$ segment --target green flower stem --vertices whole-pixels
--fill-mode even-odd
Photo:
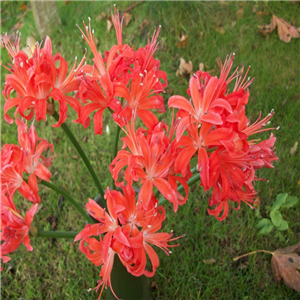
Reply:
[[[38,232],[37,237],[52,238],[65,238],[74,239],[78,232],[66,232],[52,231],[48,231],[38,230]]]
[[[104,200],[104,193],[102,187],[94,170],[89,160],[85,154],[83,150],[79,144],[77,140],[70,130],[68,126],[64,123],[62,125],[61,123],[62,130],[63,129],[71,141],[84,162],[92,177],[100,194]],[[59,116],[57,112],[56,111],[53,115],[53,116],[57,122],[59,120]]]
[[[77,210],[89,223],[94,224],[94,222],[92,219],[82,207],[66,192],[62,189],[52,183],[42,180],[41,183],[42,184],[45,186],[46,186],[55,191],[61,195],[73,205]]]
[[[200,176],[201,175],[197,174],[191,178],[187,183],[189,187],[198,182],[199,180],[200,182]],[[165,203],[167,200],[163,197],[162,196],[159,200],[159,204],[161,205]],[[181,185],[180,185],[177,190],[178,192],[182,192],[184,191],[184,187]]]
[[[120,130],[121,130],[120,126],[117,125],[117,127],[114,140],[113,154],[112,158],[114,159],[116,157],[118,149],[118,145]],[[114,179],[112,177],[112,188],[114,189],[116,188]]]

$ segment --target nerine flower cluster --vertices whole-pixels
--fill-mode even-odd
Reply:
[[[198,71],[190,79],[186,97],[175,95],[168,100],[168,106],[177,110],[169,127],[152,112],[164,113],[165,103],[162,94],[167,85],[167,74],[160,69],[160,61],[154,58],[160,26],[147,45],[136,50],[122,42],[122,23],[116,10],[113,19],[117,37],[117,44],[103,54],[96,48],[94,31],[91,27],[91,22],[82,29],[78,26],[94,57],[92,66],[85,64],[85,55],[77,66],[77,57],[70,72],[66,61],[60,53],[53,54],[50,38],[46,38],[44,45],[38,44],[30,57],[20,49],[20,36],[12,44],[5,34],[3,42],[11,58],[3,94],[5,98],[4,117],[9,124],[14,122],[7,112],[15,107],[15,120],[18,126],[19,145],[4,145],[1,152],[1,248],[1,257],[4,263],[10,259],[6,255],[14,251],[23,243],[31,251],[29,240],[30,226],[40,200],[38,192],[38,178],[49,181],[51,175],[48,169],[51,163],[51,157],[45,158],[41,155],[49,146],[53,151],[53,146],[45,140],[38,137],[32,124],[28,131],[26,122],[33,119],[44,120],[55,111],[54,100],[59,103],[59,122],[54,126],[58,127],[67,120],[68,105],[77,112],[78,118],[73,122],[82,124],[86,129],[93,121],[95,134],[102,134],[104,110],[110,111],[113,119],[123,132],[123,146],[111,163],[110,170],[118,190],[107,189],[105,195],[107,211],[90,198],[86,206],[87,212],[99,222],[95,224],[88,224],[76,237],[81,251],[95,266],[101,266],[100,279],[95,289],[101,289],[100,297],[105,286],[111,287],[110,276],[116,254],[129,273],[135,276],[153,276],[159,264],[159,260],[153,246],[160,247],[168,256],[172,247],[178,246],[172,233],[161,232],[162,224],[166,217],[164,207],[160,205],[156,196],[160,194],[171,203],[175,212],[187,201],[189,192],[188,180],[198,172],[204,191],[212,190],[212,195],[208,201],[208,213],[223,221],[229,213],[229,207],[238,210],[242,201],[251,207],[257,194],[254,186],[257,170],[264,167],[273,168],[272,162],[277,160],[274,145],[276,138],[271,134],[268,140],[259,140],[255,134],[275,128],[266,128],[275,112],[271,111],[265,118],[260,117],[252,124],[244,112],[249,98],[248,86],[253,82],[247,77],[249,68],[244,76],[239,68],[231,72],[235,54],[229,55],[221,66],[220,77],[212,76],[206,72]],[[17,191],[34,205],[22,217],[14,204],[13,197]],[[137,195],[133,186],[139,183],[140,190]],[[233,91],[228,88],[229,82],[233,82]],[[182,194],[177,190],[180,185],[184,188]],[[191,171],[191,161],[197,167]],[[150,271],[146,266],[148,260],[151,264]],[[121,169],[125,171],[124,176],[120,176]],[[28,179],[24,181],[24,173]]]

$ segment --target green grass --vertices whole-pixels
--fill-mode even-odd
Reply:
[[[262,2],[249,3],[245,2],[144,2],[130,11],[133,19],[123,31],[124,41],[135,48],[145,45],[148,32],[153,32],[154,26],[162,25],[156,57],[161,60],[161,69],[168,73],[169,88],[164,101],[174,94],[185,94],[189,79],[175,76],[180,57],[193,62],[195,72],[200,62],[204,63],[212,75],[219,75],[219,69],[216,59],[224,59],[231,51],[236,53],[235,66],[243,62],[251,67],[250,76],[258,78],[250,87],[250,98],[246,113],[254,120],[261,110],[264,116],[274,107],[276,113],[272,120],[273,127],[282,126],[279,131],[275,132],[277,153],[280,160],[275,163],[275,169],[266,169],[259,172],[259,176],[269,179],[270,183],[258,182],[256,186],[262,203],[261,214],[265,214],[264,206],[271,203],[279,192],[286,192],[299,197],[300,164],[299,151],[292,157],[289,150],[300,137],[299,43],[300,39],[294,39],[288,44],[281,42],[276,31],[264,38],[257,32],[258,26],[270,23],[272,13],[300,27],[300,3]],[[260,253],[233,263],[233,258],[244,253],[260,249],[273,250],[300,242],[299,204],[293,209],[284,211],[283,216],[289,223],[290,229],[283,233],[286,241],[282,243],[271,234],[265,237],[256,235],[254,211],[243,205],[239,211],[231,211],[224,222],[219,222],[206,213],[208,195],[197,186],[192,188],[188,202],[175,215],[170,205],[166,205],[167,213],[164,230],[173,229],[176,235],[187,234],[180,241],[180,246],[168,257],[158,249],[160,265],[151,281],[155,281],[159,287],[151,292],[154,299],[299,299],[299,294],[281,284],[277,287],[272,274],[269,255]],[[23,245],[11,255],[12,259],[5,268],[1,277],[3,299],[96,299],[97,295],[87,290],[96,286],[100,269],[91,264],[79,251],[78,244],[68,240],[56,240],[50,249],[50,240],[32,238],[33,252],[27,252]],[[109,13],[113,2],[58,2],[62,26],[51,35],[54,51],[62,53],[72,65],[75,56],[81,57],[86,46],[75,24],[91,17],[102,53],[116,42],[113,31],[106,32],[106,19],[94,21],[101,12]],[[48,117],[47,122],[36,123],[37,133],[54,144],[56,156],[50,169],[52,173],[51,181],[64,188],[83,206],[88,199],[96,196],[97,191],[90,176],[80,158],[73,159],[76,152],[60,128],[55,129],[49,126],[55,122]],[[114,126],[107,111],[103,122],[110,125],[110,135],[94,136],[92,125],[85,131],[81,125],[71,124],[76,115],[70,110],[68,122],[72,131],[76,134],[104,186],[111,185],[109,169],[113,144]],[[41,230],[50,230],[52,217],[57,215],[59,195],[40,185],[42,206],[33,223]],[[65,200],[59,212],[57,230],[79,231],[86,224],[83,219]],[[2,30],[9,32],[24,12],[20,9],[22,4],[30,6],[30,2],[2,2],[1,20]],[[24,47],[27,35],[39,40],[34,24],[32,12],[28,11],[23,19],[22,38]],[[1,120],[2,143],[17,143],[17,133],[15,124],[10,126]],[[175,45],[181,32],[188,36],[188,46],[184,49],[178,49]],[[121,12],[133,2],[116,3]],[[215,258],[217,262],[212,265],[203,264],[202,259]],[[1,88],[8,72],[2,67]],[[1,58],[4,64],[8,62],[8,57],[2,49]],[[243,18],[237,18],[236,12],[243,7]],[[143,30],[140,26],[145,18],[150,22]],[[29,204],[18,200],[23,209],[29,209]],[[215,27],[223,27],[225,34],[217,32]],[[240,264],[248,262],[247,268],[241,269]],[[169,120],[170,112],[165,116],[159,117]]]

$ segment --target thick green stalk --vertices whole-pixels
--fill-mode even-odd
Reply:
[[[61,195],[73,205],[77,210],[89,223],[93,224],[94,222],[92,219],[82,207],[66,192],[62,189],[52,183],[42,180],[41,183],[42,184],[46,186],[55,191]]]
[[[114,140],[113,155],[112,159],[114,159],[116,157],[118,149],[118,145],[120,130],[121,130],[120,126],[117,125],[117,127]],[[112,179],[112,186],[114,190],[115,188],[115,182],[113,178]]]
[[[63,129],[71,141],[84,162],[92,177],[100,194],[104,200],[104,193],[102,187],[96,174],[89,160],[85,154],[83,150],[79,144],[77,140],[73,134],[70,130],[68,126],[65,123],[61,124],[62,129]],[[57,121],[59,120],[59,116],[57,112],[56,111],[53,115],[53,116]]]
[[[74,239],[78,232],[66,232],[52,231],[48,231],[38,230],[38,232],[37,237],[52,238],[65,238]]]
[[[199,180],[200,182],[200,176],[201,175],[197,174],[191,178],[190,179],[187,183],[189,187],[198,182]],[[167,200],[163,197],[162,196],[159,200],[159,204],[161,205],[165,203]],[[184,187],[181,185],[180,185],[177,190],[178,192],[182,192],[184,191]]]

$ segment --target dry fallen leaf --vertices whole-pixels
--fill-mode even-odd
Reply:
[[[293,146],[290,150],[291,155],[295,155],[297,151],[298,146],[298,142],[296,141]]]
[[[22,4],[19,10],[23,10],[23,11],[27,10],[27,5],[26,4]]]
[[[179,38],[179,42],[176,43],[176,47],[178,47],[180,49],[185,49],[187,45],[187,41],[188,43],[187,39],[188,37],[186,34],[185,36],[183,32],[181,32],[181,36]]]
[[[209,259],[207,259],[203,260],[203,263],[206,264],[212,264],[216,263],[216,260],[213,258]]]
[[[225,29],[220,25],[215,25],[214,28],[214,30],[222,35],[226,34],[225,33]]]
[[[131,20],[132,19],[132,15],[128,14],[130,13],[125,12],[123,15],[124,18],[123,23],[125,27],[126,27]]]
[[[154,291],[158,290],[158,286],[156,282],[154,281],[152,281],[151,284],[151,289]]]
[[[74,155],[73,154],[72,159],[77,160],[78,158],[78,156],[76,155]]]
[[[113,26],[113,24],[112,19],[110,15],[108,15],[107,18],[107,31],[109,32]]]
[[[143,21],[139,26],[142,30],[148,26],[149,25],[149,21],[146,19],[143,20]]]
[[[184,58],[180,58],[180,64],[178,70],[176,72],[176,76],[180,76],[187,77],[192,73],[193,66],[191,61],[190,61],[187,63]]]
[[[220,5],[228,6],[229,5],[229,1],[222,0],[220,1],[219,2]]]
[[[106,18],[106,13],[105,12],[101,12],[95,19],[97,21],[99,21],[105,18]]]
[[[292,38],[298,38],[299,34],[297,28],[291,25],[284,20],[274,15],[273,16],[270,24],[264,26],[260,26],[260,32],[265,35],[267,33],[272,33],[275,28],[277,27],[278,34],[280,39],[281,40],[287,43],[289,43],[290,42]]]
[[[237,18],[242,18],[243,14],[243,8],[240,8],[237,12],[236,14]]]
[[[278,284],[281,282],[281,278],[283,279],[286,286],[299,292],[300,292],[300,274],[296,269],[300,270],[300,257],[295,253],[300,252],[300,242],[298,244],[281,249],[277,249],[274,253],[271,262],[273,272],[275,276],[275,279]]]
[[[250,262],[244,262],[246,263],[241,263],[238,268],[241,270],[246,269],[248,267],[249,263]]]
[[[204,63],[199,63],[199,70],[203,72],[204,72]]]
[[[300,256],[296,253],[300,253],[300,242],[298,244],[284,248],[280,248],[272,252],[264,250],[259,250],[249,253],[240,256],[233,259],[235,261],[241,258],[258,252],[262,252],[272,254],[271,264],[273,272],[274,273],[276,282],[280,284],[282,278],[286,286],[299,292],[300,292],[300,274],[296,269],[300,270]]]
[[[259,11],[255,14],[258,16],[264,15],[268,15],[268,13],[267,12]]]

